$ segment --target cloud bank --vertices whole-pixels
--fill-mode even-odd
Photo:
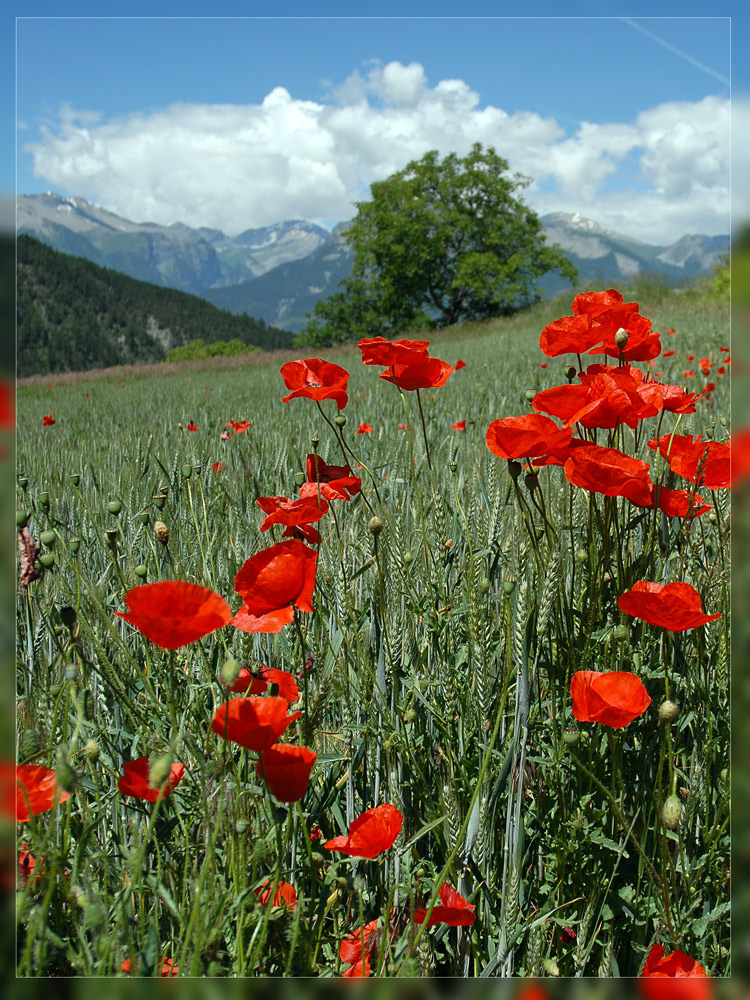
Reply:
[[[353,73],[326,103],[296,99],[283,87],[274,87],[260,104],[232,105],[182,104],[107,120],[93,112],[62,108],[56,125],[42,128],[40,141],[24,146],[33,157],[35,175],[50,185],[96,202],[130,220],[217,227],[230,234],[292,218],[316,221],[349,219],[356,213],[352,202],[369,198],[369,186],[432,149],[466,155],[474,142],[492,145],[515,170],[534,179],[524,198],[540,214],[552,211],[582,212],[609,227],[654,243],[668,243],[687,232],[724,233],[729,231],[730,104],[712,96],[695,103],[673,102],[645,110],[632,122],[583,123],[570,135],[554,118],[523,111],[510,114],[496,106],[481,106],[480,95],[462,80],[445,79],[430,87],[421,64],[393,62]]]

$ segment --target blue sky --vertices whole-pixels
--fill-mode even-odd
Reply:
[[[379,3],[380,18],[338,17],[352,5],[318,4],[329,17],[293,17],[300,5],[285,5],[286,18],[143,18],[138,3],[128,4],[131,19],[21,17],[17,22],[17,191],[26,194],[50,189],[87,198],[135,221],[184,222],[232,231],[295,216],[330,224],[354,214],[353,199],[367,197],[369,184],[432,148],[465,153],[473,140],[495,145],[514,169],[536,178],[526,198],[537,211],[576,211],[650,242],[667,242],[687,231],[717,233],[728,230],[730,25],[727,17],[649,17],[647,4],[629,5],[626,20],[611,3],[589,2],[571,9],[581,17],[545,17],[547,4],[534,5],[535,17],[391,17],[394,8],[419,14],[419,7]],[[280,10],[280,4],[244,6],[261,16]],[[179,12],[205,14],[206,7],[187,1]],[[430,11],[455,15],[456,4],[437,4]],[[479,3],[466,10],[477,15],[500,6]],[[167,16],[177,5],[161,4],[149,9]],[[745,22],[733,19],[735,49]],[[0,188],[14,188],[12,171],[0,180]],[[735,95],[750,88],[734,74]],[[74,5],[82,16],[101,5]]]

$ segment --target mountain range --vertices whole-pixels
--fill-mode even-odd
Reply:
[[[293,220],[258,229],[249,229],[232,238],[210,227],[194,229],[178,222],[170,226],[130,222],[81,198],[67,198],[51,193],[17,197],[17,231],[28,233],[60,251],[85,258],[141,280],[198,295],[222,309],[252,316],[295,333],[303,328],[315,301],[333,294],[352,267],[353,254],[344,236],[349,223],[340,223],[332,232],[304,220]],[[559,245],[578,269],[580,287],[608,287],[646,272],[674,284],[707,272],[729,247],[729,236],[686,235],[670,245],[655,245],[608,229],[578,213],[553,213],[540,217],[548,243]],[[545,296],[572,289],[557,274],[547,274],[539,282]]]

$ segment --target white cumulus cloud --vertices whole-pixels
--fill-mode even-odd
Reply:
[[[463,80],[447,79],[430,86],[421,64],[393,62],[354,72],[326,102],[300,100],[278,85],[258,104],[181,104],[106,120],[95,112],[61,108],[56,125],[42,128],[40,140],[24,147],[33,157],[35,175],[50,185],[90,199],[131,220],[217,227],[230,234],[287,219],[342,220],[354,216],[353,201],[367,199],[370,186],[432,149],[465,155],[475,142],[494,146],[515,171],[535,178],[525,197],[537,211],[578,211],[604,224],[653,242],[669,242],[686,232],[728,232],[729,102],[710,97],[696,103],[674,102],[645,110],[633,122],[582,123],[571,136],[554,118],[527,111],[511,113],[491,105],[482,106],[479,94]]]

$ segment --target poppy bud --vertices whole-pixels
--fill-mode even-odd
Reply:
[[[172,764],[172,758],[171,754],[164,754],[156,759],[150,764],[149,771],[149,785],[151,789],[159,789],[170,776]]]
[[[18,510],[16,513],[16,521],[17,527],[22,528],[26,526],[29,519],[29,515],[27,511]]]
[[[661,814],[661,820],[663,824],[667,829],[674,830],[679,826],[682,808],[679,799],[676,795],[670,795],[665,801],[662,807]]]
[[[712,511],[709,512],[708,519],[710,523],[715,524],[716,524],[718,519],[717,518],[716,512],[712,510]]]
[[[237,660],[233,658],[229,658],[224,663],[221,670],[221,677],[222,681],[226,686],[230,686],[236,681],[239,674],[240,666]]]
[[[73,486],[78,487],[80,484],[80,474],[76,473],[69,476],[69,477]]]
[[[514,481],[516,481],[520,475],[522,471],[522,467],[521,463],[515,460],[508,460],[508,469],[509,473]]]
[[[117,547],[117,529],[110,528],[105,530],[104,537],[105,545],[113,551],[115,551]]]
[[[516,584],[516,579],[507,579],[503,581],[503,590],[506,595],[510,595],[514,592]]]
[[[17,480],[18,484],[21,488],[21,489],[25,491],[27,489],[29,480],[26,476],[19,476]]]
[[[154,532],[155,536],[160,543],[167,546],[170,538],[167,526],[162,521],[156,521],[154,525]]]
[[[381,518],[377,516],[375,516],[370,519],[368,526],[371,533],[376,537],[383,531],[384,524]]]
[[[193,470],[192,466],[188,464],[182,465],[182,474],[184,479],[187,480],[191,478]]]
[[[56,542],[57,536],[54,531],[45,531],[40,534],[40,539],[43,545],[47,547],[52,548]]]
[[[75,555],[79,551],[80,545],[80,538],[74,538],[70,540],[69,546],[69,550],[71,554]]]
[[[537,473],[528,473],[525,477],[525,485],[528,491],[530,492],[538,488],[539,481]]]
[[[49,508],[50,503],[49,492],[41,492],[38,496],[38,500],[41,507],[45,510]]]
[[[62,690],[62,685],[58,684],[50,685],[50,695],[54,698],[58,697]]]
[[[575,366],[571,365],[567,365],[564,370],[565,377],[566,377],[569,383],[572,382],[576,375],[576,370]]]
[[[620,351],[623,351],[627,345],[629,338],[628,332],[625,329],[621,328],[616,333],[614,339],[616,345]]]
[[[57,752],[55,769],[57,784],[65,791],[69,793],[73,792],[77,786],[78,782],[78,775],[68,761],[67,754],[61,747]]]
[[[343,428],[346,423],[346,416],[343,414],[337,414],[334,418],[334,422],[339,428]]]
[[[673,702],[669,700],[665,700],[659,707],[658,712],[658,717],[661,724],[669,724],[675,721],[679,715],[679,707]]]
[[[115,515],[119,515],[122,509],[122,505],[120,501],[115,499],[108,502],[107,509],[111,514]]]
[[[575,554],[575,559],[579,564],[583,564],[587,563],[588,559],[588,553],[583,549],[578,549]]]
[[[411,551],[404,552],[403,561],[406,566],[410,565],[413,561],[413,556]]]
[[[615,628],[614,633],[614,637],[616,641],[623,642],[628,640],[630,635],[630,630],[626,624],[620,624]]]
[[[84,746],[83,751],[86,758],[92,765],[98,761],[100,754],[100,747],[98,743],[95,739],[89,739]]]
[[[72,628],[76,621],[76,612],[74,608],[70,606],[63,606],[59,608],[59,616],[62,624],[69,628]]]
[[[166,503],[167,498],[165,494],[157,494],[152,497],[154,504],[157,509],[162,510]]]
[[[246,821],[242,820],[238,820],[235,824],[235,832],[240,835],[244,834],[247,830],[249,825]]]
[[[76,667],[67,667],[64,672],[64,681],[70,683],[74,683],[77,677],[78,672]]]
[[[23,758],[33,757],[40,749],[40,740],[38,730],[31,728],[24,730],[21,736],[20,743],[21,754]]]
[[[297,486],[301,486],[305,481],[305,475],[302,471],[295,472],[295,481]]]
[[[534,398],[535,398],[537,394],[536,390],[528,389],[525,393],[525,397],[528,402],[532,402]]]
[[[47,568],[51,568],[55,563],[55,558],[54,554],[50,553],[44,553],[39,557],[39,561],[42,567]]]
[[[138,564],[134,569],[134,574],[138,577],[144,579],[147,577],[147,567],[143,564]]]

